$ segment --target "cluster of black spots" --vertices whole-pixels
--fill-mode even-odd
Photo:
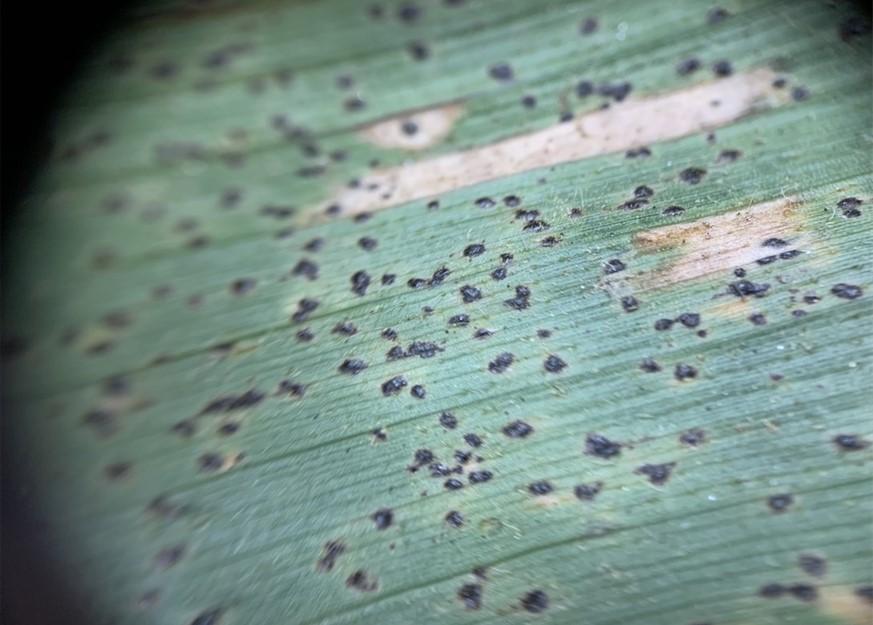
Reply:
[[[526,221],[523,230],[527,232],[533,232],[535,233],[542,232],[550,228],[550,224],[543,220],[539,219],[530,219]],[[531,211],[526,211],[527,213],[531,213]]]
[[[633,296],[623,296],[620,301],[623,309],[626,312],[633,312],[639,310],[639,301]]]
[[[360,592],[372,592],[378,590],[378,582],[376,578],[371,576],[366,571],[359,569],[351,574],[346,580],[346,586]]]
[[[821,578],[827,573],[827,563],[826,559],[818,555],[812,554],[800,554],[798,558],[798,565],[802,571],[811,576]]]
[[[191,623],[191,625],[219,625],[224,610],[218,609],[211,609],[199,614]]]
[[[424,399],[426,396],[426,390],[423,385],[413,385],[410,390],[412,396],[418,399]]]
[[[618,259],[610,259],[603,264],[603,268],[604,274],[612,274],[620,272],[626,269],[625,263]]]
[[[626,151],[625,157],[633,159],[636,158],[645,158],[651,156],[652,152],[648,147],[644,146],[638,148],[634,148]]]
[[[207,452],[198,457],[198,464],[202,472],[214,472],[219,470],[223,467],[224,461],[220,454],[211,452]]]
[[[779,494],[768,497],[767,504],[774,513],[782,513],[788,510],[788,509],[794,502],[794,497],[790,494]]]
[[[448,490],[457,490],[463,488],[463,482],[455,478],[450,478],[444,482],[444,487]]]
[[[647,373],[652,373],[660,371],[661,367],[654,359],[650,358],[644,358],[640,364],[640,369]]]
[[[798,250],[794,249],[777,254],[764,256],[754,261],[759,265],[765,265],[770,264],[779,260],[788,260],[796,257],[803,253]]]
[[[462,472],[462,469],[458,467],[458,471],[454,470],[446,464],[436,462],[431,464],[427,467],[429,468],[431,477],[444,477],[449,475],[455,472]]]
[[[319,306],[319,302],[316,300],[308,298],[304,298],[298,301],[298,309],[292,316],[292,320],[298,323],[306,320],[313,311]]]
[[[603,486],[603,482],[597,481],[597,482],[585,484],[580,484],[574,487],[574,495],[581,501],[592,501],[601,491]]]
[[[685,208],[678,206],[673,205],[663,209],[662,214],[669,217],[676,217],[685,212]]]
[[[462,327],[468,325],[470,321],[469,315],[461,313],[453,316],[449,318],[448,323],[451,326],[458,327]]]
[[[478,448],[482,446],[483,442],[481,437],[474,433],[468,433],[463,436],[465,442],[469,445],[474,448]]]
[[[305,386],[290,379],[284,379],[279,382],[277,394],[284,394],[296,397],[303,397],[305,393]]]
[[[635,473],[646,476],[653,485],[662,485],[668,481],[676,464],[674,461],[669,463],[653,464],[646,464],[642,465],[635,470]]]
[[[543,613],[548,607],[549,603],[548,594],[541,590],[533,590],[526,593],[521,599],[521,605],[525,611],[532,613]]]
[[[503,434],[510,438],[525,438],[533,433],[534,429],[531,425],[521,420],[515,420],[503,426],[502,430]]]
[[[479,328],[473,333],[473,338],[478,340],[486,338],[492,336],[493,332],[491,330],[484,328]]]
[[[545,370],[550,373],[557,373],[564,369],[568,365],[561,358],[553,354],[548,356],[545,360],[543,365]]]
[[[690,167],[683,170],[679,173],[679,179],[683,182],[690,185],[695,185],[699,183],[707,173],[707,170],[697,167]]]
[[[475,610],[481,608],[482,594],[482,587],[480,584],[470,583],[468,584],[464,584],[458,591],[457,595],[467,610]]]
[[[686,76],[692,74],[701,68],[701,64],[698,59],[692,57],[679,62],[676,66],[676,71],[679,76]]]
[[[544,480],[541,480],[530,483],[528,486],[528,491],[532,494],[536,496],[542,496],[550,494],[554,489],[550,482]]]
[[[660,331],[669,330],[673,325],[676,322],[690,329],[696,328],[700,324],[701,318],[698,313],[685,312],[680,314],[675,320],[664,318],[656,320],[654,324],[654,329]]]
[[[614,101],[619,102],[623,101],[630,93],[632,89],[631,83],[627,82],[620,82],[618,83],[601,83],[597,88],[597,94],[604,97],[613,99]]]
[[[685,381],[696,378],[698,374],[698,372],[696,368],[690,365],[683,363],[678,363],[674,369],[674,377],[680,381]]]
[[[493,472],[486,470],[476,470],[478,471],[473,471],[469,474],[468,478],[471,484],[483,483],[489,481],[493,478]]]
[[[766,599],[774,599],[782,597],[787,594],[798,600],[805,602],[810,602],[815,601],[818,597],[818,590],[812,585],[801,583],[793,584],[788,586],[778,583],[770,583],[761,587],[758,592],[759,596]]]
[[[832,440],[839,450],[848,452],[853,451],[857,451],[865,449],[870,446],[870,443],[862,438],[861,436],[853,434],[837,434]]]
[[[400,346],[395,346],[391,348],[387,354],[389,360],[412,357],[416,356],[425,359],[435,356],[438,352],[445,351],[435,343],[428,341],[419,341],[417,340],[410,343],[405,350]]]
[[[456,428],[458,423],[457,419],[453,413],[445,411],[441,413],[439,417],[439,421],[440,425],[447,429],[451,430]]]
[[[514,74],[512,67],[507,63],[502,62],[494,65],[488,68],[488,75],[493,79],[500,82],[507,82],[513,80]]]
[[[407,386],[407,380],[402,376],[395,376],[385,382],[381,385],[382,392],[385,397],[398,394],[403,388]]]
[[[738,297],[747,297],[751,296],[758,297],[762,297],[766,294],[770,287],[770,283],[757,283],[747,280],[741,280],[730,283],[728,286],[728,291],[729,293]]]
[[[587,435],[586,440],[585,453],[601,458],[608,459],[620,455],[622,445],[609,439],[601,434],[592,433]]]
[[[526,222],[530,222],[536,220],[540,215],[539,211],[535,209],[519,209],[515,211],[514,220],[520,220]]]
[[[442,284],[451,272],[447,267],[443,266],[433,272],[432,276],[428,279],[418,278],[412,278],[407,281],[407,284],[410,288],[417,289],[425,287],[435,287]]]
[[[309,342],[314,339],[314,335],[309,328],[305,328],[298,331],[295,336],[299,342]]]
[[[706,442],[706,434],[704,430],[697,428],[692,428],[680,434],[679,439],[680,443],[687,446],[697,446]]]
[[[360,270],[352,275],[350,279],[352,285],[351,288],[352,292],[359,296],[364,296],[371,281],[370,275],[366,271]]]
[[[864,291],[858,286],[845,283],[837,283],[829,291],[838,298],[852,300],[862,296]]]
[[[218,398],[209,402],[198,414],[208,414],[223,413],[248,408],[257,404],[264,398],[265,394],[255,389],[251,389],[239,395],[230,395]]]
[[[368,367],[367,363],[361,359],[354,358],[350,359],[346,359],[339,365],[338,370],[341,373],[352,375],[356,375]]]
[[[502,352],[493,361],[489,362],[488,369],[491,372],[497,374],[505,372],[514,362],[514,354],[507,352]]]
[[[346,336],[351,336],[357,333],[357,328],[353,323],[348,321],[344,321],[336,324],[333,329],[332,333],[341,335]]]
[[[719,60],[712,65],[712,70],[715,75],[719,77],[725,77],[729,76],[733,74],[733,67],[729,60]]]
[[[459,528],[463,525],[464,521],[462,514],[457,511],[453,510],[448,512],[445,516],[445,520],[450,526],[455,528]]]
[[[377,530],[384,530],[391,526],[393,522],[394,515],[392,510],[387,508],[383,508],[376,511],[371,517],[375,525]]]
[[[858,207],[864,202],[856,197],[847,197],[837,201],[837,207],[842,211],[842,215],[847,218],[856,218],[861,216],[861,212]]]
[[[531,293],[529,288],[523,285],[520,285],[515,287],[515,296],[504,301],[505,305],[515,310],[522,310],[527,309],[530,305],[530,295]]]

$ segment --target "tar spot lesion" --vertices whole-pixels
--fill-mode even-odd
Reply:
[[[378,579],[370,573],[364,570],[360,569],[350,575],[346,580],[346,586],[360,592],[373,592],[378,590]]]
[[[674,369],[674,377],[680,381],[687,381],[695,378],[698,376],[698,372],[696,368],[685,363],[678,363]]]
[[[554,489],[551,483],[545,480],[539,480],[529,484],[527,489],[531,495],[538,496],[543,496],[552,493]]]
[[[635,473],[646,476],[653,485],[661,485],[667,482],[671,476],[671,474],[676,465],[675,461],[661,464],[644,464],[636,469]]]
[[[680,434],[679,441],[684,445],[694,447],[698,446],[706,442],[706,434],[704,430],[697,428],[692,428]]]
[[[471,583],[469,584],[465,584],[458,590],[457,594],[458,598],[467,610],[475,610],[481,608],[482,596],[482,586],[479,584]]]
[[[823,557],[816,554],[803,553],[798,556],[798,565],[803,572],[811,576],[820,578],[825,576],[827,572],[827,560]]]
[[[322,554],[316,564],[317,570],[324,572],[332,571],[338,559],[346,550],[346,546],[341,541],[333,540],[326,543],[323,548]]]
[[[217,398],[206,404],[199,414],[209,414],[222,413],[249,408],[259,403],[266,397],[264,393],[256,389],[250,389],[239,395],[229,395]]]
[[[785,493],[786,494],[779,494],[768,497],[767,503],[770,509],[775,513],[785,513],[794,503],[794,499],[793,495]]]
[[[521,605],[524,610],[531,613],[542,613],[549,607],[549,599],[547,593],[544,591],[538,589],[527,592],[521,599]]]
[[[384,530],[388,528],[392,525],[394,518],[394,514],[392,510],[387,508],[383,508],[376,511],[371,517],[375,525],[377,530]]]
[[[831,440],[840,452],[851,452],[863,450],[870,446],[870,443],[857,434],[838,434]]]
[[[507,352],[499,353],[495,359],[489,362],[488,369],[490,372],[496,374],[503,373],[514,363],[514,354]]]
[[[107,438],[118,432],[118,425],[115,413],[101,409],[95,409],[86,413],[82,419],[84,425],[90,428],[101,438]]]
[[[581,501],[593,501],[603,488],[603,484],[600,480],[592,483],[586,483],[580,484],[574,487],[574,495]]]
[[[201,613],[192,621],[190,625],[220,625],[224,611],[220,609],[211,609]]]
[[[126,478],[130,473],[132,469],[132,464],[128,462],[115,462],[109,464],[104,467],[104,474],[106,478],[112,481],[120,480]]]
[[[567,366],[566,362],[556,355],[552,354],[547,357],[544,362],[543,366],[545,370],[550,373],[558,373],[562,370]]]
[[[367,363],[361,359],[355,358],[350,359],[346,359],[339,365],[338,370],[341,373],[352,375],[356,375],[368,367]]]
[[[384,396],[389,396],[398,394],[408,384],[406,379],[402,376],[395,376],[384,382],[381,387]]]
[[[462,514],[457,511],[453,510],[448,512],[445,516],[445,520],[448,525],[455,528],[459,528],[463,526],[464,520]]]
[[[534,432],[534,428],[529,424],[521,420],[515,420],[503,426],[502,431],[508,438],[525,438]]]
[[[601,434],[593,433],[589,433],[586,438],[585,453],[591,455],[602,458],[607,459],[620,455],[622,444],[611,440]]]
[[[154,561],[155,566],[160,569],[165,570],[173,566],[181,560],[185,553],[185,546],[180,544],[163,549],[155,556]]]

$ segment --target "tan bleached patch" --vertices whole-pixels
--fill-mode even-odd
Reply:
[[[421,150],[435,145],[441,142],[451,131],[462,112],[462,107],[456,103],[444,106],[416,112],[391,118],[368,126],[361,131],[361,135],[367,141],[382,148],[409,150]],[[414,128],[414,132],[406,132],[406,127]]]
[[[776,74],[767,69],[759,69],[677,91],[613,104],[609,108],[588,113],[569,123],[561,123],[533,132],[512,137],[489,145],[376,171],[361,178],[359,186],[341,190],[323,205],[338,203],[346,215],[376,210],[533,169],[626,150],[724,126],[758,109],[778,105],[787,97],[771,86]],[[401,132],[397,118],[389,123],[391,133]],[[387,141],[386,132],[374,132],[381,124],[370,128],[371,135],[381,134],[381,141]]]
[[[795,236],[802,226],[798,214],[799,200],[792,196],[750,206],[740,210],[683,224],[671,225],[635,234],[632,241],[635,248],[642,253],[680,249],[682,254],[663,266],[635,277],[634,282],[641,287],[662,287],[742,266],[780,251],[761,246],[764,240],[774,237],[790,240],[791,249],[808,250],[809,242]]]

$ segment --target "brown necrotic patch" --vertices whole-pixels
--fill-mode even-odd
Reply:
[[[736,267],[754,262],[762,255],[760,242],[776,235],[792,238],[792,245],[798,244],[796,234],[802,230],[803,224],[798,213],[800,201],[792,196],[754,205],[749,207],[712,217],[703,218],[692,222],[667,226],[638,233],[633,238],[632,243],[641,253],[655,253],[678,249],[682,254],[650,271],[644,272],[633,278],[635,283],[652,287],[662,287],[694,279],[718,272],[727,272]]]
[[[622,152],[726,125],[760,108],[784,103],[787,96],[771,86],[775,75],[770,69],[760,69],[677,91],[640,98],[631,97],[606,109],[599,110],[577,117],[571,124],[561,123],[533,132],[504,139],[492,144],[376,171],[362,179],[355,188],[344,188],[324,205],[341,204],[351,214],[376,210],[533,169],[616,152]],[[393,118],[370,127],[363,132],[365,137],[381,146],[415,149],[433,144],[436,134],[427,131],[427,119],[415,116],[432,115],[435,127],[450,125],[445,107]],[[416,122],[417,132],[410,134],[404,131],[404,121]],[[719,107],[710,106],[713,100],[720,101]]]

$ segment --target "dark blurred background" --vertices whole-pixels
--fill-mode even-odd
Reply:
[[[2,115],[0,161],[2,165],[2,203],[0,207],[0,226],[5,244],[5,231],[20,196],[27,187],[32,171],[48,151],[48,138],[45,131],[50,113],[83,59],[90,53],[128,5],[124,2],[107,3],[97,2],[40,2],[11,0],[0,7],[0,44]],[[1,486],[2,530],[0,593],[0,622],[10,625],[75,625],[86,623],[78,611],[79,600],[65,591],[65,581],[50,565],[40,539],[39,522],[22,487],[6,445],[8,440],[2,427],[0,434],[3,438]],[[4,423],[11,415],[2,414]]]

